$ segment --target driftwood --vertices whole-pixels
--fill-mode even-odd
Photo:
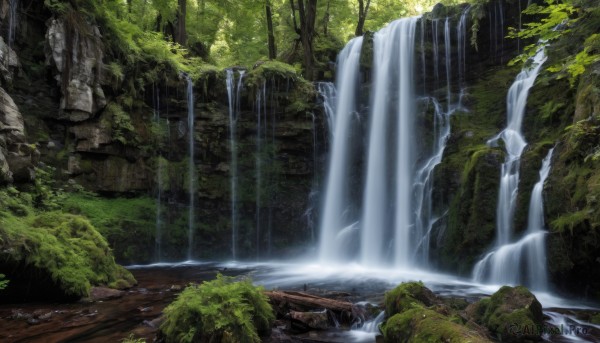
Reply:
[[[301,292],[281,291],[269,291],[265,293],[270,300],[272,304],[277,305],[281,303],[285,303],[289,304],[290,308],[299,311],[322,309],[326,309],[338,312],[352,312],[354,308],[353,303],[330,299],[316,296]]]
[[[364,312],[349,302],[320,297],[301,292],[285,291],[268,291],[264,293],[269,299],[279,318],[288,318],[294,321],[300,321],[308,327],[314,327],[315,323],[311,321],[315,319],[315,314],[299,314],[299,312],[305,312],[324,311],[323,314],[327,313],[330,318],[330,326],[335,327],[340,324],[345,325],[350,325],[357,321],[364,321]]]

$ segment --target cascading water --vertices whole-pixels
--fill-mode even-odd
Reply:
[[[334,125],[336,112],[337,100],[337,92],[336,88],[334,84],[330,82],[321,82],[317,84],[317,89],[319,93],[323,98],[323,104],[330,134],[333,134],[334,130]]]
[[[188,169],[188,185],[189,201],[188,224],[188,247],[187,256],[188,260],[192,260],[193,246],[194,223],[195,219],[194,217],[195,213],[194,205],[195,179],[194,149],[195,143],[194,124],[195,120],[194,105],[193,80],[186,74],[183,74],[187,84],[186,92],[187,98],[188,120],[188,148],[189,152]]]
[[[411,241],[411,227],[414,223],[412,206],[415,158],[414,152],[415,148],[414,122],[415,112],[414,79],[414,67],[413,63],[415,40],[415,31],[418,18],[414,17],[399,20],[400,25],[399,60],[399,92],[397,113],[398,117],[397,130],[398,141],[397,146],[396,180],[395,235],[394,245],[395,259],[395,265],[401,267],[408,267],[413,256],[414,246]],[[374,43],[374,53],[377,57],[377,36]],[[391,59],[385,48],[382,57]],[[371,223],[367,221],[362,228],[371,227]],[[378,237],[382,242],[386,241],[385,236]],[[363,229],[363,238],[368,235]],[[369,146],[369,154],[373,150]],[[369,193],[368,187],[365,193]],[[387,40],[387,36],[382,38]],[[388,41],[383,44],[388,45]],[[366,177],[369,178],[369,172]],[[369,201],[368,197],[364,198]]]
[[[528,227],[524,237],[515,243],[503,245],[498,249],[489,253],[474,268],[474,279],[478,281],[490,281],[495,283],[512,284],[525,284],[535,290],[544,292],[548,288],[546,260],[545,235],[545,230],[542,193],[545,181],[549,174],[553,150],[551,148],[543,162],[539,173],[540,177],[532,192],[529,206]]]
[[[358,90],[360,53],[362,46],[363,37],[357,37],[350,41],[340,53],[337,62],[337,99],[335,107],[329,105],[330,108],[335,110],[335,114],[332,118],[333,138],[331,154],[328,170],[324,207],[320,229],[321,233],[320,240],[320,260],[326,262],[339,262],[343,257],[344,246],[337,237],[341,230],[350,223],[343,222],[343,213],[348,205],[347,191],[349,187],[348,170],[348,161],[350,153],[347,142],[351,132],[353,115],[356,110],[356,99]]]
[[[514,264],[503,267],[496,264],[500,257],[491,258],[495,255],[501,255],[518,243],[510,244],[513,233],[513,220],[518,190],[520,161],[522,152],[527,144],[521,134],[521,128],[529,90],[533,85],[540,69],[546,58],[544,47],[541,47],[532,59],[533,67],[526,66],[518,75],[508,91],[507,100],[507,111],[508,123],[506,128],[497,136],[487,143],[494,146],[499,139],[503,139],[507,154],[506,159],[502,166],[497,209],[497,236],[495,249],[475,265],[474,272],[474,278],[478,281],[488,281],[494,283],[514,283],[516,273]],[[492,270],[488,278],[488,269]]]
[[[408,18],[397,20],[374,35],[374,64],[369,131],[367,135],[366,175],[362,198],[362,217],[358,218],[346,214],[351,202],[348,198],[350,185],[349,174],[353,167],[352,156],[352,113],[357,112],[358,63],[362,40],[357,38],[348,43],[338,58],[337,99],[326,84],[318,84],[319,90],[323,96],[326,115],[334,117],[333,141],[323,216],[321,224],[320,257],[323,262],[347,260],[348,255],[356,256],[355,247],[360,246],[359,262],[368,266],[381,266],[391,259],[394,266],[402,268],[416,265],[428,267],[430,238],[438,220],[446,214],[433,212],[433,171],[440,164],[450,132],[450,117],[460,106],[460,97],[452,90],[453,80],[464,80],[465,65],[467,7],[463,12],[454,30],[450,18],[432,20],[431,26],[420,24],[421,30],[430,27],[433,49],[429,55],[424,54],[426,32],[420,31],[420,37],[415,36],[419,18]],[[416,141],[417,104],[433,109],[433,130],[432,145],[428,148]],[[440,74],[446,77],[446,92],[444,102],[432,96],[415,97],[414,76],[425,78],[429,74],[438,85]],[[416,71],[415,64],[427,66],[429,57],[433,71]],[[457,50],[459,68],[452,71],[453,50]],[[416,39],[421,42],[421,57],[415,55]],[[458,47],[452,47],[453,31],[457,35]],[[443,24],[443,31],[437,28]],[[330,100],[336,98],[335,104]],[[458,73],[457,79],[452,76]]]
[[[9,0],[8,22],[7,43],[9,50],[13,45],[15,40],[16,32],[16,28],[18,21],[18,12],[19,0]]]
[[[158,144],[157,149],[157,182],[156,184],[157,188],[156,203],[155,236],[155,260],[160,263],[162,256],[162,219],[161,214],[163,182],[163,164],[161,160],[162,156],[160,152],[160,144]],[[154,109],[153,118],[155,125],[160,126],[160,97],[159,88],[155,88],[153,91],[153,105]]]
[[[237,247],[238,233],[237,193],[238,177],[237,149],[236,132],[236,126],[240,110],[240,99],[245,71],[240,70],[237,85],[235,82],[235,77],[233,69],[226,69],[227,76],[226,83],[228,95],[229,113],[229,123],[230,145],[231,154],[230,169],[231,199],[231,218],[232,234],[231,241],[232,256],[234,260],[237,258],[238,251]]]
[[[262,189],[262,167],[264,150],[263,152],[263,142],[267,124],[266,121],[266,101],[267,103],[266,81],[263,81],[262,86],[257,91],[256,97],[257,101],[257,124],[256,147],[256,157],[255,161],[256,169],[255,173],[256,183],[255,190],[256,188],[256,208],[255,212],[256,220],[255,241],[256,247],[256,259],[260,258],[261,225]]]

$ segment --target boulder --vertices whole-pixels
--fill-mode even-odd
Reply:
[[[542,306],[535,296],[526,288],[522,286],[512,287],[504,286],[489,298],[485,298],[469,306],[465,311],[468,318],[473,321],[486,327],[503,342],[521,342],[525,340],[532,340],[536,341],[541,340],[541,333],[538,329],[543,323],[543,319]]]

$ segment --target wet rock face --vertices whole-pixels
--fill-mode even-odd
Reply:
[[[60,110],[56,119],[65,119],[76,122],[84,121],[96,115],[98,111],[106,106],[106,100],[101,84],[99,72],[102,68],[103,51],[101,45],[101,38],[97,27],[93,27],[82,21],[76,23],[68,23],[63,19],[51,19],[48,24],[48,29],[46,35],[46,41],[48,49],[47,56],[48,63],[55,67],[55,79],[60,86],[62,95],[60,103]]]
[[[33,167],[39,156],[39,153],[35,147],[26,143],[26,138],[23,118],[18,108],[13,100],[3,88],[0,88],[0,183],[5,183],[15,181],[31,181],[34,177]]]

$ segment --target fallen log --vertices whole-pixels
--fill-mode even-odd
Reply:
[[[337,321],[341,324],[347,324],[351,325],[355,322],[360,322],[364,320],[364,314],[362,310],[349,302],[320,297],[302,292],[288,291],[267,291],[265,293],[279,317],[289,317],[291,311],[300,312],[306,312],[327,310],[334,315],[333,322]]]
[[[327,309],[338,312],[352,312],[354,308],[353,303],[320,297],[301,292],[281,291],[267,291],[265,293],[270,300],[272,304],[277,305],[281,303],[286,303],[292,307],[295,311],[303,311],[321,309]]]

